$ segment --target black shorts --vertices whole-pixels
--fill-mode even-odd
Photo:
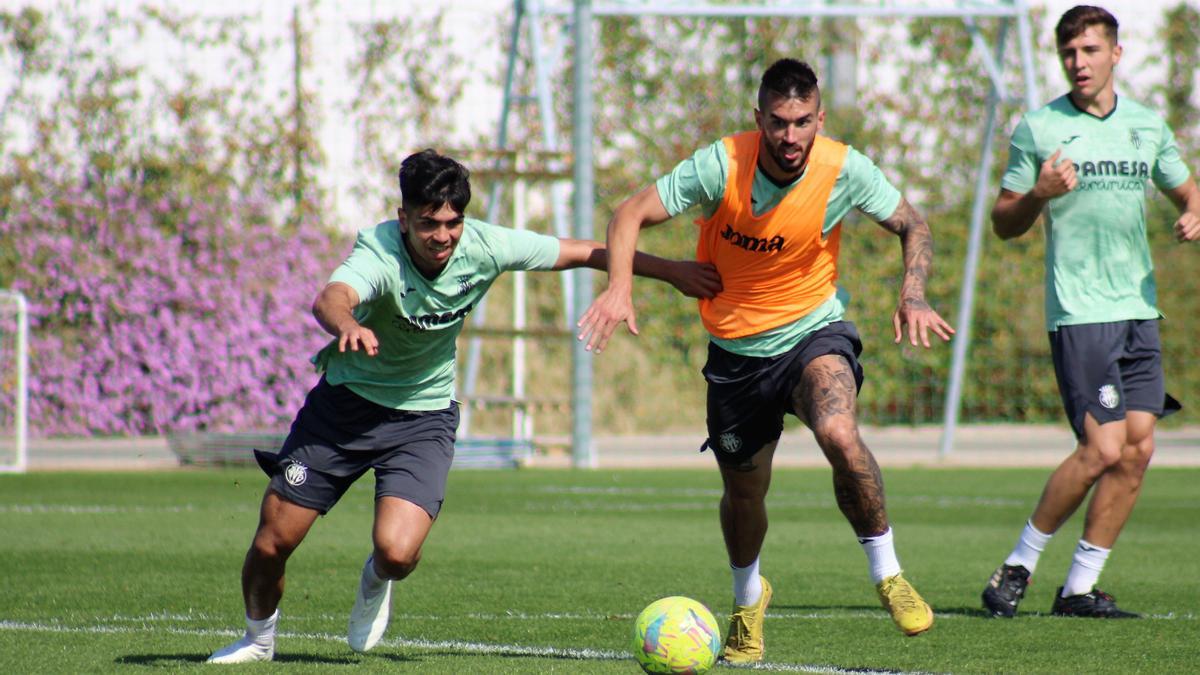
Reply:
[[[707,438],[701,449],[712,448],[719,463],[733,465],[743,463],[764,446],[781,437],[784,413],[797,414],[791,404],[791,393],[800,383],[804,369],[812,360],[825,355],[839,355],[845,358],[853,371],[857,388],[861,389],[864,373],[857,359],[862,350],[861,341],[853,323],[839,320],[808,335],[788,352],[770,357],[753,357],[734,354],[710,342],[708,360],[702,372],[707,382]]]
[[[369,469],[375,469],[375,498],[386,496],[400,497],[419,506],[435,519],[443,503],[447,477],[453,458],[459,412],[457,402],[439,411],[406,411],[384,407],[362,398],[344,385],[330,385],[323,376],[310,392],[278,454],[255,451],[256,459],[270,478],[270,488],[289,501],[325,513],[333,507],[351,485]]]
[[[1066,414],[1077,439],[1084,440],[1084,415],[1090,412],[1099,424],[1125,419],[1127,409],[1145,411],[1161,417],[1178,411],[1182,406],[1165,392],[1158,320],[1128,320],[1124,321],[1061,326],[1049,334],[1056,377]]]

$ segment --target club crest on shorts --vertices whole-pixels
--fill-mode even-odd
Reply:
[[[1099,390],[1099,402],[1105,409],[1113,409],[1117,407],[1120,401],[1120,397],[1118,392],[1114,385],[1110,384],[1104,384]]]
[[[730,432],[721,434],[719,438],[719,445],[722,450],[729,453],[734,453],[741,449],[742,445],[742,440],[737,434]]]
[[[306,483],[308,467],[302,463],[298,462],[291,462],[285,470],[284,475],[285,479],[291,485],[297,487]]]

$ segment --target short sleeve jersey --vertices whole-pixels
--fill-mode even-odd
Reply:
[[[433,280],[420,274],[407,252],[396,219],[360,231],[350,256],[335,270],[328,281],[349,284],[361,299],[354,316],[362,325],[372,330],[379,341],[379,353],[372,357],[361,351],[339,352],[335,339],[312,359],[332,385],[344,384],[360,396],[384,407],[408,410],[436,410],[448,407],[454,396],[456,341],[466,318],[501,273],[511,270],[551,270],[559,255],[559,241],[556,237],[505,228],[468,218],[458,245],[441,273]]]
[[[1058,326],[1157,318],[1159,314],[1146,228],[1146,193],[1150,183],[1162,190],[1178,187],[1190,174],[1181,159],[1171,129],[1158,115],[1136,102],[1122,98],[1107,116],[1100,118],[1078,109],[1066,94],[1039,109],[1025,115],[1012,134],[1008,166],[1001,182],[1002,188],[1022,194],[1034,189],[1042,163],[1055,153],[1074,163],[1079,184],[1072,192],[1050,200],[1046,209],[1045,314],[1047,329],[1053,332]]]
[[[694,206],[700,206],[704,217],[712,217],[724,195],[729,166],[728,153],[723,142],[719,140],[700,149],[655,182],[658,194],[668,213],[673,217]],[[893,215],[901,200],[901,195],[870,159],[850,147],[828,200],[823,227],[824,234],[831,232],[851,210],[856,208],[878,222]],[[843,317],[848,295],[839,288],[833,296],[796,321],[758,334],[727,340],[709,336],[712,341],[728,351],[749,356],[772,356],[785,352],[806,335]],[[778,185],[758,169],[753,179],[751,200],[753,213],[758,216],[777,206],[792,188],[805,179],[804,173],[788,185]]]

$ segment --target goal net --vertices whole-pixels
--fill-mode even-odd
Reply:
[[[23,472],[27,465],[28,337],[28,315],[26,299],[20,293],[0,289],[0,472]]]

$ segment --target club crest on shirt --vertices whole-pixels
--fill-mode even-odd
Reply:
[[[291,485],[297,487],[306,483],[308,467],[302,463],[293,461],[285,470],[284,475],[285,479]]]
[[[1099,390],[1099,402],[1105,409],[1115,409],[1118,405],[1120,400],[1119,393],[1113,384],[1104,384]]]

